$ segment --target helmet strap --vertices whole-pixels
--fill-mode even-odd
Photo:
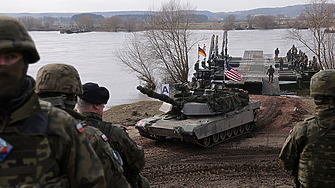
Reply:
[[[60,107],[62,109],[66,109],[65,104],[66,95],[64,94],[59,95],[61,96],[50,97],[40,98],[43,100],[51,103],[53,105],[51,106]]]
[[[53,106],[58,107],[62,109],[74,109],[76,102],[77,101],[73,101],[67,100],[67,95],[65,94],[60,94],[60,96],[50,97],[40,98],[43,100],[51,103]]]

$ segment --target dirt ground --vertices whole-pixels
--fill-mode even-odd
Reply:
[[[255,127],[251,133],[242,136],[228,141],[208,149],[202,148],[194,144],[177,141],[171,141],[165,142],[152,140],[147,138],[141,137],[133,126],[136,121],[150,115],[156,111],[161,103],[156,101],[139,103],[115,107],[109,110],[104,113],[104,119],[127,127],[129,135],[136,143],[145,149],[146,165],[142,173],[150,182],[152,187],[169,187],[173,188],[182,187],[263,187],[294,186],[288,171],[283,170],[278,159],[281,148],[292,126],[297,122],[313,114],[315,106],[313,100],[289,97],[285,96],[272,96],[250,95],[251,100],[261,100],[261,107],[259,111],[259,117]]]

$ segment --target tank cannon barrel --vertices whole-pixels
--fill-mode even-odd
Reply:
[[[141,86],[137,86],[137,88],[141,93],[145,94],[150,97],[153,98],[160,100],[173,105],[174,106],[179,106],[179,103],[173,99],[164,94],[160,94],[156,92],[149,89],[145,88]]]

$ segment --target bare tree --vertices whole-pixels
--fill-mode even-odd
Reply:
[[[249,28],[253,28],[253,26],[252,26],[254,22],[254,15],[248,14],[246,17],[246,21],[248,25]]]
[[[254,19],[255,23],[259,28],[264,29],[269,29],[273,28],[275,24],[274,19],[274,17],[270,15],[259,15],[261,16],[256,16]]]
[[[117,16],[113,16],[109,18],[106,18],[103,22],[103,27],[108,30],[109,32],[112,28],[114,32],[117,32],[118,29],[121,25],[123,21],[123,19],[121,17]]]
[[[130,17],[126,19],[125,19],[124,23],[124,27],[128,32],[132,32],[136,30],[136,26],[138,22],[137,18],[135,17]]]
[[[19,20],[25,25],[28,30],[32,30],[32,29],[37,27],[39,21],[35,18],[31,16],[23,16],[25,17],[20,17]]]
[[[146,30],[140,33],[135,33],[141,37],[141,45],[145,52],[145,56],[140,53],[132,53],[136,55],[136,59],[144,62],[135,69],[140,71],[138,72],[131,67],[127,63],[126,59],[119,58],[122,62],[139,75],[140,79],[146,82],[150,85],[146,80],[142,78],[139,72],[145,72],[145,67],[151,67],[150,71],[147,72],[152,76],[145,76],[145,78],[153,78],[155,73],[159,74],[160,79],[167,77],[169,78],[169,83],[183,82],[187,81],[189,72],[189,53],[191,49],[197,42],[190,28],[192,21],[193,10],[189,4],[181,5],[179,0],[171,0],[161,5],[159,10],[156,11],[152,10],[147,17],[147,21],[145,26]],[[134,42],[129,44],[133,46],[127,49],[138,49]],[[141,66],[144,64],[149,66]]]
[[[334,3],[328,0],[311,0],[310,3],[305,6],[305,10],[302,16],[308,28],[308,31],[303,32],[300,30],[293,29],[289,31],[289,37],[300,42],[314,54],[315,54],[318,60],[319,66],[322,69],[331,69],[335,68],[334,57],[335,33],[327,32],[334,24],[335,8]]]
[[[299,29],[308,28],[307,23],[306,25],[305,17],[304,13],[300,13],[299,16],[298,16],[294,19],[294,23],[293,21],[290,25],[292,28]]]
[[[150,14],[149,27],[150,29],[145,32],[145,36],[151,46],[148,46],[153,56],[153,60],[161,66],[163,74],[169,75],[170,82],[174,83],[187,81],[189,72],[189,53],[191,49],[196,43],[192,37],[195,34],[190,30],[191,24],[193,21],[194,11],[189,4],[181,5],[179,0],[171,0],[165,4],[163,4],[159,11],[152,11]]]
[[[232,30],[234,27],[236,21],[236,17],[234,15],[230,15],[228,16],[224,19],[224,21],[225,23],[223,27],[223,30]]]
[[[285,15],[283,14],[279,14],[276,16],[277,22],[278,20],[278,25],[281,25],[283,20],[285,17]]]
[[[55,20],[53,17],[43,17],[42,20],[43,24],[46,29],[48,29],[54,24]]]
[[[156,81],[154,77],[155,70],[156,68],[154,63],[150,60],[150,56],[149,52],[146,48],[146,45],[142,44],[145,42],[141,36],[136,33],[132,33],[132,36],[128,38],[123,49],[116,52],[115,54],[118,59],[127,67],[129,71],[135,73],[138,79],[141,81],[145,82],[145,87],[146,87],[153,90],[156,88]]]
[[[94,17],[93,17],[89,15],[86,15],[75,19],[75,22],[80,30],[81,29],[89,30],[93,27],[94,23]]]

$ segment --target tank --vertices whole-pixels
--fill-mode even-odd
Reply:
[[[216,53],[217,50],[209,49],[215,53],[211,54],[206,64],[205,60],[201,61],[203,69],[199,68],[199,60],[195,65],[196,72],[194,74],[200,84],[200,88],[193,89],[190,83],[181,83],[173,84],[174,93],[172,97],[162,94],[157,93],[141,86],[136,87],[142,93],[164,102],[160,108],[164,113],[138,121],[135,126],[141,136],[156,140],[177,139],[198,144],[198,145],[208,148],[233,138],[249,133],[253,128],[257,120],[258,110],[260,107],[260,101],[249,100],[249,95],[247,91],[236,88],[229,88],[225,87],[224,64],[230,59],[227,54],[227,50],[220,55]],[[218,45],[212,45],[216,49]],[[213,35],[212,44],[215,39]]]

